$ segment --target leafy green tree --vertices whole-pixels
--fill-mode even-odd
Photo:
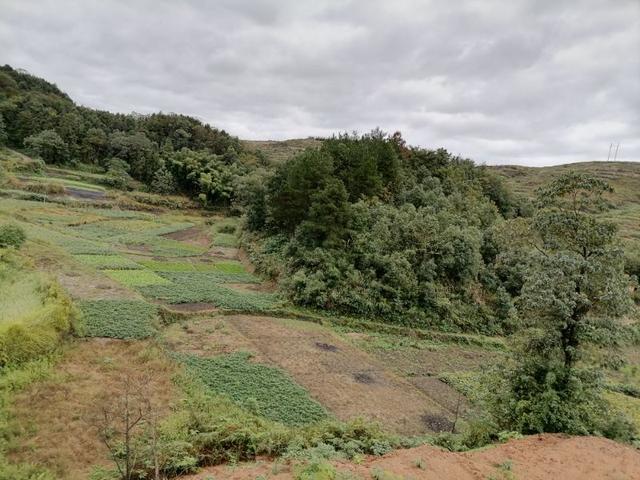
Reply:
[[[27,137],[24,141],[24,145],[31,153],[40,157],[47,163],[64,163],[68,158],[68,146],[55,130],[45,130],[41,132]]]
[[[7,130],[6,132],[6,127],[2,114],[0,114],[0,146],[5,145],[7,141],[8,137]]]
[[[306,217],[312,202],[311,196],[325,186],[333,171],[333,163],[330,156],[324,152],[309,149],[279,167],[269,184],[269,222],[273,227],[280,228],[288,232],[292,233],[295,229]]]
[[[159,158],[156,152],[154,145],[145,134],[141,132],[137,132],[129,134],[122,132],[115,132],[110,139],[110,150],[112,155],[125,161],[129,166],[131,176],[144,182],[150,182],[153,178],[155,172],[159,166]]]
[[[307,217],[300,225],[297,233],[305,243],[329,248],[338,248],[343,246],[347,236],[351,219],[351,211],[347,191],[343,183],[339,179],[331,178],[323,188],[314,193],[311,197],[311,203]]]
[[[150,186],[152,191],[156,193],[169,194],[176,193],[177,185],[172,173],[171,173],[164,165],[154,172],[154,176]]]
[[[598,218],[593,211],[602,203],[602,195],[611,189],[606,182],[585,174],[567,173],[538,191],[538,210],[529,224],[528,238],[538,239],[517,303],[522,321],[529,327],[519,347],[515,367],[507,373],[506,389],[496,405],[497,417],[502,427],[529,433],[536,432],[564,432],[581,434],[606,431],[608,427],[601,422],[605,406],[599,395],[599,377],[596,371],[587,369],[588,359],[585,355],[587,345],[599,339],[598,333],[617,331],[616,319],[630,308],[629,279],[625,274],[622,252],[618,245],[615,226]]]
[[[109,140],[107,134],[100,128],[89,128],[82,140],[81,149],[81,157],[84,162],[103,165],[107,157],[109,149]]]

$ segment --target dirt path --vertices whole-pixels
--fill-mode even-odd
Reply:
[[[394,374],[368,354],[351,345],[326,328],[309,322],[240,315],[225,317],[226,323],[248,339],[259,356],[284,369],[316,399],[342,420],[363,416],[380,422],[392,431],[408,435],[451,429],[451,413],[427,394],[419,390],[406,380]]]
[[[549,435],[528,437],[478,451],[462,453],[453,453],[430,446],[395,451],[382,457],[370,457],[358,464],[342,462],[333,462],[337,470],[351,473],[354,479],[371,479],[374,472],[386,472],[389,479],[454,480],[604,480],[637,480],[640,476],[640,452],[628,446],[598,437],[568,437]],[[207,478],[223,478],[227,480],[253,480],[261,475],[272,480],[290,480],[294,478],[290,468],[273,475],[273,465],[269,462],[243,464],[235,467],[221,466],[208,469],[197,475],[182,477],[182,480],[203,480]]]

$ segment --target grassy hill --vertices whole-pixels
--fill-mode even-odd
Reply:
[[[611,208],[602,215],[619,225],[621,236],[631,243],[630,247],[636,252],[640,252],[640,163],[628,162],[584,162],[547,167],[501,166],[489,167],[504,177],[511,188],[516,192],[531,198],[535,196],[536,189],[561,174],[572,170],[590,173],[609,182],[615,191],[607,197]]]
[[[303,139],[291,139],[282,141],[266,140],[245,140],[241,141],[242,145],[247,151],[252,152],[261,151],[270,163],[276,164],[281,163],[310,147],[319,147],[322,141],[312,138],[305,138]]]

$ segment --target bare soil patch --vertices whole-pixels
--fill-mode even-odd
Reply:
[[[234,260],[238,259],[238,254],[239,250],[237,248],[227,247],[214,246],[204,255],[211,257],[227,259],[234,259]]]
[[[503,479],[514,478],[521,480],[547,480],[551,479],[574,480],[636,480],[640,471],[640,453],[631,447],[598,437],[566,437],[555,435],[536,435],[477,451],[461,453],[448,452],[432,446],[427,446],[395,451],[381,457],[367,457],[364,462],[357,465],[345,462],[334,462],[338,471],[349,472],[361,479],[372,478],[372,472],[379,471],[394,474],[394,478],[411,478],[423,480],[485,480],[489,478]],[[259,462],[230,467],[220,466],[208,469],[198,474],[182,478],[182,480],[203,480],[212,475],[216,478],[223,478],[227,480],[253,480],[262,474],[273,480],[290,480],[294,478],[290,469],[272,475],[272,462]],[[417,467],[418,459],[425,467]]]
[[[164,340],[171,349],[179,352],[208,357],[240,351],[250,351],[256,353],[255,361],[267,361],[256,350],[255,345],[235,329],[230,327],[225,320],[225,317],[208,316],[192,319],[187,322],[171,325],[164,330]]]
[[[166,308],[171,311],[190,313],[194,312],[214,312],[218,310],[216,306],[212,304],[208,303],[198,302],[188,303],[166,305]]]
[[[186,229],[177,231],[162,235],[163,237],[179,241],[198,246],[209,247],[211,240],[207,232],[197,225]]]
[[[96,200],[100,200],[105,198],[106,194],[102,191],[97,191],[87,190],[79,188],[69,187],[65,187],[65,193],[69,196],[80,199]]]
[[[252,293],[256,292],[273,293],[276,289],[274,284],[270,283],[249,284],[247,283],[225,283],[225,287],[233,289],[238,291]]]
[[[79,270],[74,272],[59,272],[56,276],[59,282],[73,299],[138,299],[142,298],[137,292],[127,289],[115,281],[105,276],[87,273]]]
[[[421,419],[426,414],[440,415],[446,418],[453,416],[444,407],[403,379],[388,370],[371,356],[346,342],[325,327],[307,322],[261,317],[236,315],[226,317],[228,324],[242,334],[252,345],[251,350],[257,352],[271,363],[288,371],[296,381],[307,389],[314,398],[324,405],[342,420],[363,416],[379,422],[392,431],[405,434],[420,434],[430,430]],[[318,348],[319,344],[336,347],[332,348]]]
[[[94,415],[98,399],[111,395],[116,391],[124,376],[147,373],[153,378],[149,386],[153,401],[162,412],[168,412],[174,397],[174,388],[170,380],[175,368],[158,353],[141,342],[132,343],[113,340],[101,339],[93,341],[82,341],[71,350],[56,368],[56,373],[52,379],[36,383],[20,393],[10,407],[10,412],[21,429],[18,445],[11,453],[10,458],[49,467],[60,478],[71,480],[86,479],[93,465],[97,463],[109,466],[108,453],[87,420]]]

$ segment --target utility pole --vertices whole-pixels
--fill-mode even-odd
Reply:
[[[610,155],[613,147],[613,143],[610,143],[610,146],[608,154],[607,161],[611,160],[610,159]]]
[[[614,157],[614,161],[616,161],[617,157],[618,151],[620,144],[618,143],[616,147]]]

